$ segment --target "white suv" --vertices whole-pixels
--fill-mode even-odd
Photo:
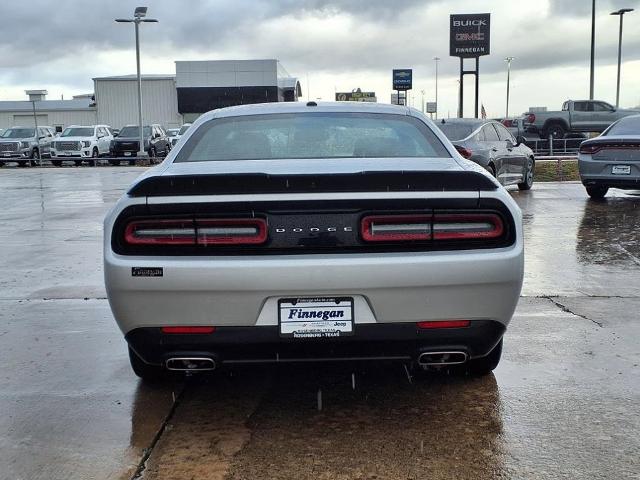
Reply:
[[[77,167],[86,159],[90,165],[94,166],[98,157],[110,154],[109,153],[110,144],[114,137],[109,126],[104,125],[82,126],[73,125],[66,128],[55,141],[51,144],[51,161],[54,166],[61,166],[64,159],[73,159]]]
[[[171,145],[172,149],[174,147],[183,135],[184,135],[191,125],[191,123],[184,123],[175,136],[170,137]]]

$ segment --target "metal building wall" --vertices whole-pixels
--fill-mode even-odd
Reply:
[[[135,77],[130,79],[104,79],[98,78],[94,79],[95,95],[97,106],[97,112],[98,123],[110,125],[115,128],[122,128],[125,124],[138,124],[137,99],[137,85]],[[174,78],[162,79],[146,79],[143,76],[142,87],[143,120],[145,124],[158,123],[167,128],[181,126],[183,122],[182,117],[178,112],[176,87]]]
[[[37,110],[38,125],[57,126],[64,128],[70,125],[89,125],[96,124],[96,110]],[[0,128],[5,129],[14,126],[24,126],[28,127],[34,125],[33,114],[27,111],[21,110],[11,111],[10,110],[0,111]]]

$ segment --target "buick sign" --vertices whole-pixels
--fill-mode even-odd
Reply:
[[[454,14],[450,16],[450,56],[466,58],[473,58],[490,54],[490,14]]]
[[[393,90],[412,90],[412,69],[394,69],[392,78],[393,86]]]

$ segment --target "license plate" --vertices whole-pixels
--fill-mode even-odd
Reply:
[[[631,170],[629,165],[616,165],[612,167],[612,174],[629,175]]]
[[[8,157],[10,156],[10,153],[3,153],[3,156]]]
[[[124,156],[130,156],[133,154],[130,152],[124,152]]]
[[[69,156],[73,155],[73,152],[69,151],[64,151],[66,152],[62,152],[62,155]]]
[[[313,298],[290,298],[278,300],[280,336],[292,338],[331,338],[354,335],[353,315],[353,298],[347,297],[328,298],[324,297],[317,297]]]

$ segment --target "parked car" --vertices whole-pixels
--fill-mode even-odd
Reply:
[[[22,127],[16,126],[5,130],[0,136],[0,165],[4,165],[5,161],[17,161],[20,167],[33,166],[37,164],[39,158],[49,156],[51,143],[55,137],[55,129],[48,126],[39,126],[37,129],[33,127]]]
[[[180,129],[178,128],[172,128],[166,130],[166,134],[169,140],[172,140],[178,133]]]
[[[593,198],[603,198],[610,188],[640,190],[640,115],[626,117],[616,122],[603,132],[601,136],[584,141],[580,147],[578,158],[579,169],[581,180],[589,196]]]
[[[179,130],[178,134],[171,139],[171,143],[172,147],[175,146],[180,139],[187,131],[192,124],[190,123],[186,123],[182,125],[182,126]]]
[[[453,144],[459,153],[465,158],[475,162],[487,170],[504,185],[517,184],[520,190],[530,190],[533,184],[535,169],[535,160],[533,151],[524,144],[517,141],[509,131],[499,122],[492,120],[470,119],[443,119],[436,124]]]
[[[621,109],[614,107],[608,103],[596,100],[581,100],[577,101],[569,100],[563,103],[562,111],[529,112],[525,114],[524,127],[526,132],[539,134],[541,138],[564,138],[567,133],[592,132],[602,132],[615,121],[626,116],[640,113],[640,110]]]
[[[524,117],[515,117],[513,118],[505,118],[498,120],[512,135],[516,139],[523,142],[525,133],[524,124]]]
[[[111,144],[110,155],[112,159],[108,161],[113,165],[119,164],[118,157],[128,157],[131,165],[135,164],[135,159],[139,150],[139,127],[135,125],[129,125],[122,128],[117,136]],[[170,145],[165,132],[163,128],[158,124],[143,126],[144,150],[153,162],[159,156],[166,156],[170,150]]]
[[[137,179],[109,213],[104,224],[104,266],[106,289],[113,314],[127,341],[133,371],[145,380],[159,378],[168,370],[196,372],[238,362],[282,362],[355,359],[404,361],[418,369],[445,366],[460,373],[487,374],[499,363],[503,336],[518,301],[523,279],[523,237],[521,212],[511,195],[483,169],[464,159],[423,113],[406,107],[359,102],[330,103],[296,102],[236,106],[204,114],[194,123],[166,162]]]
[[[52,144],[51,149],[51,163],[55,166],[61,166],[63,160],[68,159],[73,160],[78,167],[85,159],[90,165],[94,166],[98,157],[110,155],[110,145],[114,137],[107,125],[102,125],[82,126],[74,125],[66,128]]]

